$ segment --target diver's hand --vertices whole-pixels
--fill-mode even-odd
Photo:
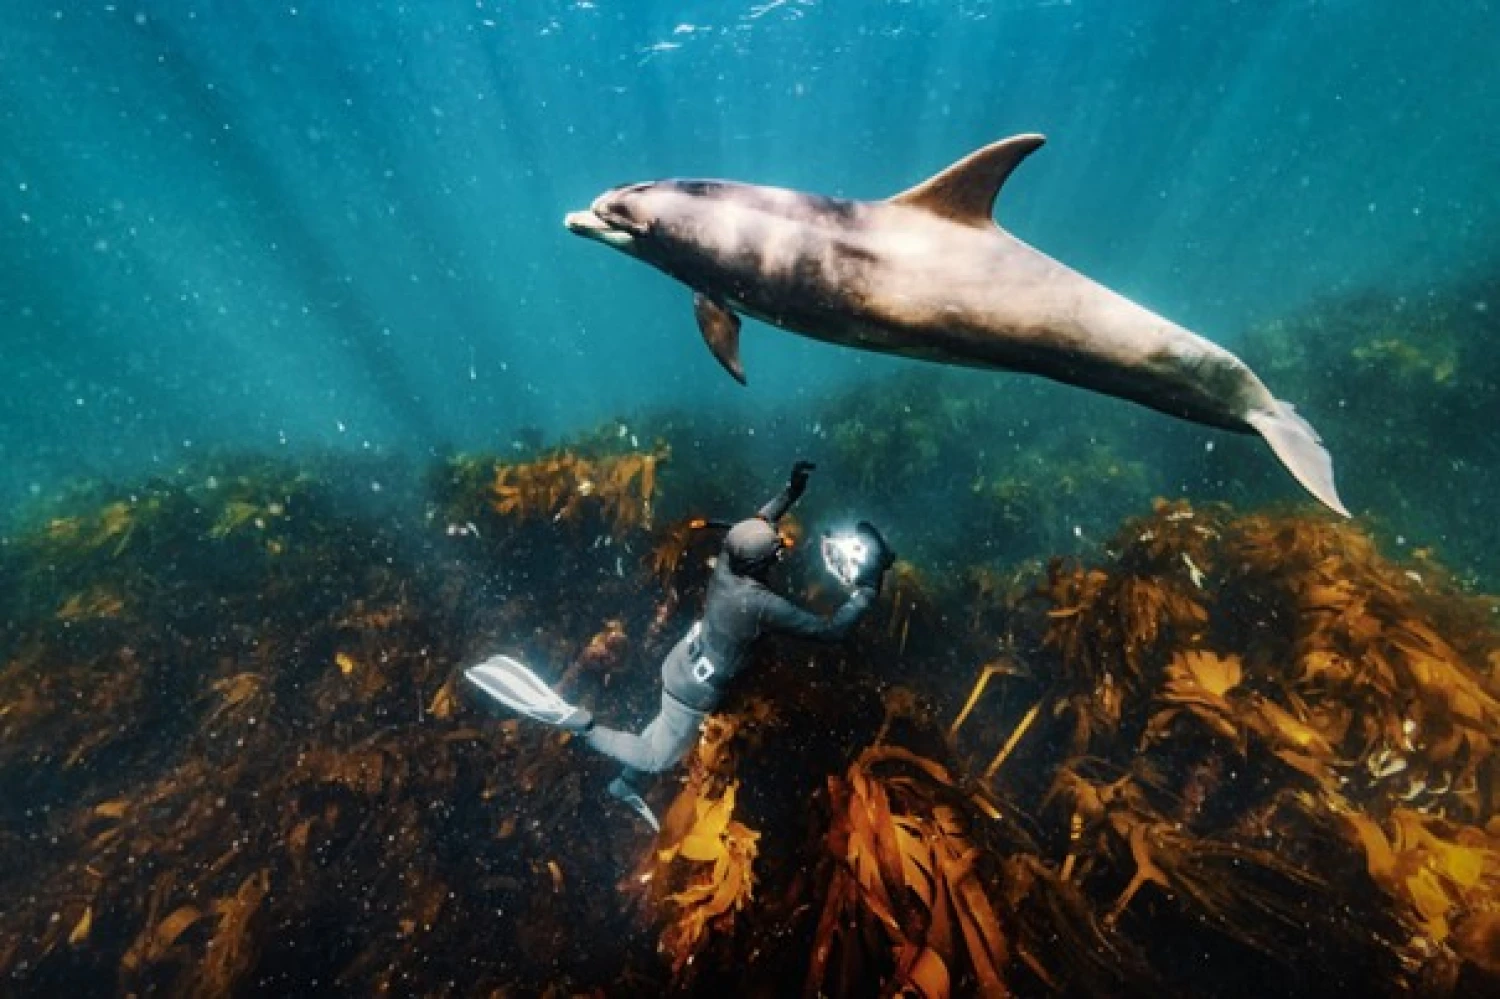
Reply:
[[[853,582],[856,587],[870,587],[879,592],[885,572],[896,562],[896,555],[877,528],[868,521],[861,521],[856,525],[854,533],[866,546],[867,554],[863,565]]]
[[[787,493],[790,500],[794,502],[805,492],[810,474],[816,467],[815,463],[803,460],[797,460],[794,464],[789,477],[787,487]]]

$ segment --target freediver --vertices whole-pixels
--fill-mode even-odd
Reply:
[[[638,735],[597,724],[589,710],[566,702],[525,666],[506,656],[497,656],[465,671],[466,679],[490,697],[526,716],[574,733],[593,749],[623,764],[623,771],[607,788],[612,796],[631,807],[656,830],[658,822],[636,787],[642,773],[662,773],[679,763],[692,746],[707,715],[722,701],[728,684],[745,668],[751,646],[763,635],[780,634],[831,642],[842,639],[874,602],[895,555],[876,528],[864,520],[842,539],[825,539],[825,558],[851,590],[843,604],[827,618],[808,611],[768,588],[768,575],[789,546],[776,523],[804,493],[814,463],[796,461],[783,491],[764,505],[753,517],[729,525],[709,583],[702,615],[663,660],[661,709]]]

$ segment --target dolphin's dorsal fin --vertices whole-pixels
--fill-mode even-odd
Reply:
[[[1021,134],[997,142],[976,151],[927,180],[889,199],[893,203],[919,208],[958,223],[975,225],[992,224],[995,199],[1007,178],[1019,163],[1046,141],[1041,134]]]
[[[739,335],[741,324],[739,316],[720,301],[700,292],[695,294],[694,301],[695,315],[702,334],[711,352],[730,375],[743,385],[747,382],[739,356]]]

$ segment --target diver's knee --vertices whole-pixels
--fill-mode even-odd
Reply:
[[[680,746],[659,747],[650,752],[646,761],[649,765],[640,769],[653,774],[659,774],[675,768],[688,754],[692,747],[692,743],[688,742]]]
[[[669,754],[653,753],[641,761],[634,768],[644,773],[651,774],[660,774],[674,767],[680,757],[674,757]]]

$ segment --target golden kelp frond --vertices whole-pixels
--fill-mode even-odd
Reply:
[[[190,931],[201,930],[206,921],[212,924],[203,947],[205,957],[192,976],[196,981],[195,994],[220,995],[229,993],[254,958],[253,938],[249,932],[249,922],[269,888],[268,873],[263,870],[248,879],[233,896],[215,902],[207,912],[192,903],[180,905],[158,919],[154,914],[121,961],[121,977],[125,982],[137,981],[164,962],[187,963],[195,947],[186,942]],[[169,881],[158,881],[152,902],[153,914],[173,886]],[[200,932],[194,932],[193,937],[205,936]]]
[[[119,557],[131,543],[141,522],[150,523],[163,507],[161,496],[151,495],[143,497],[110,502],[92,513],[52,519],[37,539],[58,558],[78,557],[105,551],[111,557]]]
[[[664,447],[653,452],[639,452],[590,458],[565,450],[524,464],[498,464],[490,490],[490,504],[497,513],[520,520],[545,520],[577,523],[588,513],[599,517],[615,537],[650,526],[659,464],[667,459],[669,452]]]
[[[732,930],[734,914],[752,898],[754,882],[753,866],[757,853],[758,834],[733,817],[738,782],[731,782],[717,799],[699,796],[692,785],[677,797],[663,824],[655,852],[654,871],[647,876],[665,896],[668,923],[661,936],[661,949],[670,956],[673,974],[679,974],[706,943],[711,929],[716,933]]]
[[[1232,689],[1238,686],[1243,676],[1243,671],[1240,657],[1236,655],[1221,656],[1211,651],[1202,649],[1187,649],[1176,652],[1168,669],[1168,679],[1173,679],[1174,675],[1190,682],[1213,697],[1223,698]]]
[[[1270,599],[1290,608],[1292,615],[1290,681],[1283,703],[1302,702],[1310,706],[1308,721],[1349,757],[1369,761],[1368,776],[1384,791],[1412,800],[1441,787],[1449,812],[1471,812],[1477,801],[1449,793],[1458,788],[1471,788],[1495,753],[1494,734],[1500,731],[1500,703],[1489,672],[1490,655],[1500,644],[1491,627],[1459,636],[1459,643],[1439,634],[1434,621],[1441,604],[1428,590],[1421,576],[1385,562],[1369,537],[1347,525],[1253,517],[1238,523],[1230,545],[1247,570],[1246,598],[1260,602]],[[1468,615],[1469,628],[1480,628],[1481,615]],[[1341,711],[1317,711],[1326,704],[1341,705]]]
[[[1234,655],[1223,657],[1205,649],[1185,649],[1175,652],[1165,671],[1163,684],[1156,694],[1161,707],[1148,723],[1145,737],[1148,741],[1165,736],[1176,719],[1189,716],[1211,734],[1221,737],[1232,745],[1242,746],[1243,734],[1236,720],[1236,709],[1226,697],[1242,680],[1241,658]]]
[[[1153,885],[1192,918],[1204,921],[1240,943],[1269,953],[1287,933],[1295,933],[1309,896],[1328,887],[1311,872],[1260,847],[1231,836],[1197,835],[1187,830],[1182,822],[1158,811],[1137,774],[1128,774],[1110,781],[1095,780],[1067,766],[1060,771],[1051,796],[1070,816],[1069,852],[1061,867],[1062,880],[1072,879],[1088,887],[1118,884],[1119,871],[1132,872],[1105,912],[1104,923],[1111,926],[1128,911],[1144,887]]]
[[[278,499],[262,503],[238,499],[231,499],[225,503],[209,532],[209,536],[216,539],[222,539],[242,530],[265,530],[275,521],[285,515],[286,505]]]
[[[753,743],[758,730],[773,722],[774,712],[765,700],[751,697],[739,712],[712,714],[705,721],[698,742],[686,761],[687,779],[663,817],[653,850],[644,858],[624,888],[645,894],[660,911],[664,924],[659,949],[670,957],[673,974],[685,985],[692,961],[717,936],[729,936],[735,927],[734,915],[752,899],[759,833],[734,816],[739,785],[734,775],[738,754],[745,746],[747,732]]]
[[[1209,618],[1207,608],[1187,585],[1176,579],[1065,566],[1054,561],[1042,593],[1052,604],[1044,644],[1056,649],[1064,667],[1078,684],[1092,684],[1110,673],[1130,686],[1144,681],[1157,662],[1162,645],[1171,640],[1191,645]]]
[[[341,752],[329,749],[321,749],[302,754],[298,761],[298,769],[292,778],[299,782],[342,786],[358,795],[370,797],[398,790],[407,768],[405,764],[377,747],[368,746]]]
[[[436,691],[426,709],[429,715],[438,720],[447,720],[451,718],[459,706],[459,699],[455,691],[456,677],[449,677]]]
[[[254,928],[254,922],[261,914],[262,905],[271,888],[268,870],[263,869],[246,878],[233,895],[216,901],[212,907],[216,923],[205,949],[205,955],[195,974],[194,991],[202,995],[222,995],[231,994],[246,972],[254,965],[259,947],[259,935]]]
[[[1288,765],[1331,786],[1333,779],[1331,767],[1338,761],[1334,747],[1313,722],[1313,718],[1304,711],[1299,714],[1291,712],[1265,697],[1254,695],[1249,699],[1247,709],[1241,714],[1241,720],[1247,728],[1256,733],[1269,745],[1274,755]]]
[[[206,727],[224,719],[236,724],[242,715],[257,713],[264,715],[268,694],[263,675],[252,672],[243,672],[212,683],[212,691],[219,699],[215,708],[206,716],[203,724]]]
[[[1111,576],[1102,569],[1087,569],[1055,559],[1048,567],[1048,576],[1042,594],[1052,606],[1048,613],[1048,625],[1043,644],[1056,650],[1062,666],[1076,677],[1092,677],[1122,666],[1117,618],[1113,612]]]
[[[629,638],[625,631],[623,618],[609,618],[603,625],[573,657],[572,661],[553,685],[559,691],[569,690],[579,677],[585,673],[606,674],[620,666],[629,648]]]
[[[700,534],[700,520],[694,518],[677,521],[659,533],[659,538],[651,551],[649,562],[653,576],[663,586],[669,585],[677,575],[694,541]]]
[[[1370,877],[1403,906],[1410,925],[1437,945],[1448,944],[1453,923],[1485,914],[1491,920],[1500,912],[1500,836],[1490,831],[1455,824],[1405,808],[1394,809],[1384,826],[1368,815],[1346,806],[1339,812],[1366,855]],[[1473,923],[1469,935],[1461,935],[1453,942],[1461,951],[1472,949],[1474,961],[1482,965],[1494,959],[1485,949],[1482,935],[1475,932],[1480,924]]]
[[[95,588],[86,592],[71,595],[57,611],[56,616],[58,620],[70,623],[96,619],[118,617],[124,608],[124,602],[117,594],[108,590]]]
[[[1124,642],[1124,659],[1133,674],[1139,676],[1149,667],[1145,657],[1156,650],[1160,641],[1169,635],[1182,645],[1197,640],[1197,631],[1207,620],[1207,609],[1184,590],[1182,585],[1173,580],[1129,575],[1120,579],[1116,602],[1120,616],[1120,632]]]
[[[691,785],[707,788],[716,780],[728,780],[732,777],[734,762],[732,745],[744,722],[741,714],[718,713],[708,716],[701,729],[699,740],[688,760],[688,767]],[[769,709],[768,701],[758,700],[757,704]]]
[[[1010,958],[1007,938],[996,907],[979,878],[976,862],[980,854],[971,839],[966,820],[953,803],[961,798],[946,768],[900,747],[878,746],[865,750],[843,778],[829,777],[834,816],[826,844],[838,864],[826,895],[806,984],[808,994],[837,995],[912,992],[930,999],[945,999],[949,994],[1007,995],[1006,966]],[[878,969],[879,982],[853,980],[860,968]],[[885,950],[861,961],[853,957],[872,945]]]
[[[194,905],[184,904],[159,920],[150,922],[122,958],[121,969],[126,975],[137,973],[159,963],[167,957],[184,934],[203,918],[204,913]]]
[[[90,548],[98,548],[111,541],[115,542],[112,554],[119,555],[128,543],[136,525],[137,513],[133,504],[123,501],[118,501],[103,508],[99,513],[91,531],[85,532],[89,539],[84,543]]]

